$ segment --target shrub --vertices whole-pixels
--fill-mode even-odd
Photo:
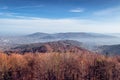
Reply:
[[[18,54],[14,54],[9,55],[2,53],[0,53],[0,80],[120,80],[120,60],[119,56],[113,57],[107,57],[102,55],[86,53],[85,52],[83,53],[45,53],[31,53],[22,55]]]

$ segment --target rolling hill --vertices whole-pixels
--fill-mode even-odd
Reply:
[[[90,52],[86,49],[82,47],[85,46],[81,43],[77,41],[69,40],[60,40],[62,41],[57,41],[42,43],[37,43],[22,45],[18,46],[10,49],[10,50],[4,52],[9,53],[13,53],[11,52],[20,53],[25,53],[30,52],[34,53],[39,52],[43,53],[50,52],[55,52],[64,53],[69,52],[76,53],[80,53],[85,51],[86,52]]]
[[[120,55],[120,45],[119,44],[117,45],[107,45],[101,46],[96,49],[97,52],[108,55]]]

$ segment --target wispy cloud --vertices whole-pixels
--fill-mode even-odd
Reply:
[[[8,10],[20,9],[24,9],[33,8],[37,8],[44,7],[44,5],[36,5],[34,6],[21,6],[13,8],[6,6],[0,7],[0,9],[5,10],[10,9]]]
[[[33,8],[37,8],[44,7],[44,5],[36,5],[34,6],[24,6],[13,8],[11,9],[22,9]]]
[[[7,12],[0,12],[0,16],[10,17],[14,17],[17,13]]]
[[[75,8],[77,9],[73,9],[69,10],[69,12],[78,13],[84,12],[84,9],[80,8]]]
[[[0,19],[0,25],[4,27],[4,29],[3,27],[0,31],[2,30],[3,31],[7,31],[20,32],[24,32],[28,33],[35,32],[73,32],[73,31],[77,32],[81,31],[85,31],[85,26],[90,27],[88,26],[87,25],[93,22],[88,20],[84,20],[68,19],[50,19],[44,18],[40,18],[38,19]]]
[[[8,10],[8,6],[2,6],[4,7],[0,7],[0,9],[6,10],[7,8]]]
[[[118,13],[116,14],[120,13],[120,6],[117,7],[109,8],[101,10],[94,12],[94,15],[103,16],[104,15],[109,15],[114,14]]]
[[[0,16],[3,16],[5,19],[9,17],[11,18],[24,19],[41,19],[37,17],[24,16],[19,13],[6,12],[0,12]]]
[[[0,30],[1,31],[6,31],[21,32],[31,33],[32,32],[51,32],[49,33],[54,32],[74,32],[72,31],[77,32],[120,32],[120,30],[119,25],[120,25],[119,21],[117,22],[118,21],[105,22],[101,22],[92,20],[84,19],[73,19],[69,18],[63,19],[56,19],[40,18],[36,18],[32,17],[28,18],[26,16],[26,19],[4,19],[0,19],[0,25],[4,27],[1,29]],[[22,18],[22,16],[20,17]]]

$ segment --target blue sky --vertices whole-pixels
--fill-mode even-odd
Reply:
[[[0,32],[5,33],[24,33],[43,32],[51,33],[62,32],[89,32],[108,33],[119,33],[120,31],[120,0],[0,0]]]

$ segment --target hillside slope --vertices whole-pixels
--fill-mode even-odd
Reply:
[[[61,41],[57,41],[42,43],[36,43],[24,45],[18,46],[14,48],[12,48],[8,51],[4,51],[7,53],[15,52],[18,53],[25,53],[30,52],[34,53],[39,52],[43,53],[50,52],[55,52],[64,53],[69,52],[76,53],[80,52],[78,53],[85,52],[90,52],[82,47],[84,45],[81,43],[76,41],[70,40],[63,40]]]
[[[105,46],[101,46],[96,49],[97,52],[108,55],[120,55],[120,45],[103,45]]]

